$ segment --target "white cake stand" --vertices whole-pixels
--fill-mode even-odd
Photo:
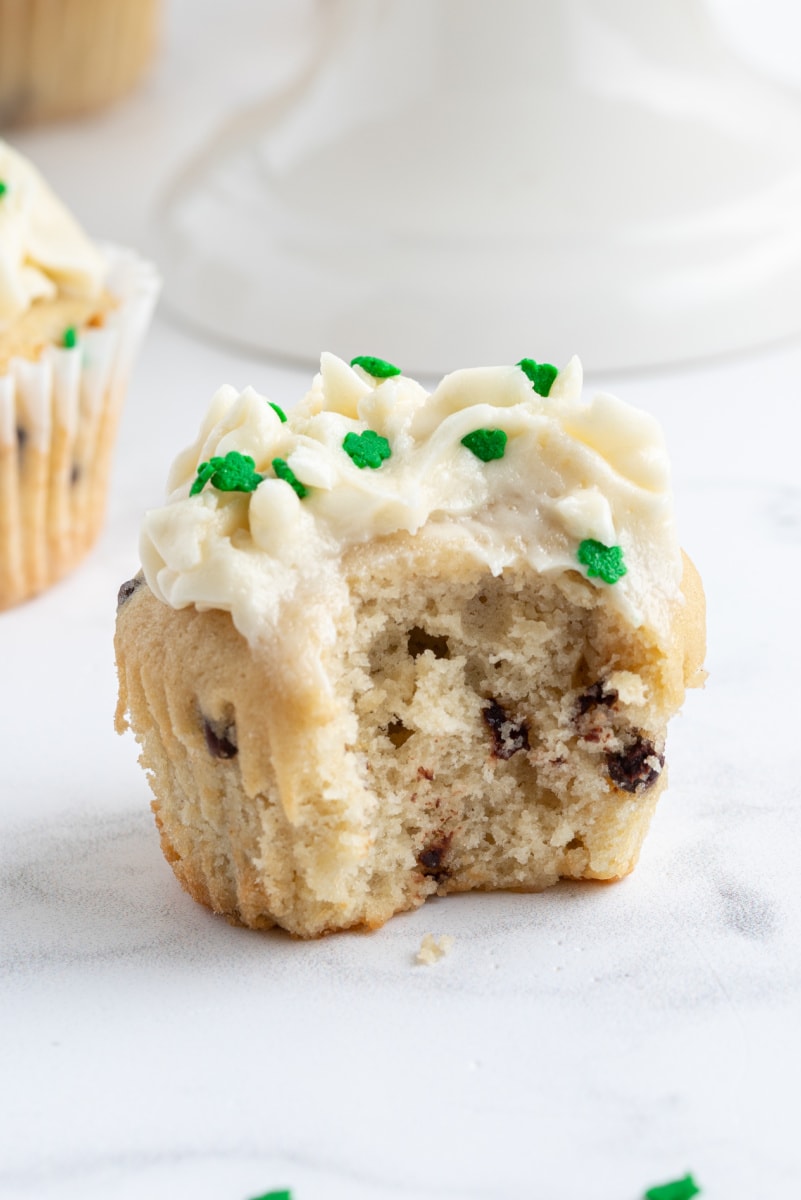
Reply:
[[[318,48],[308,72],[281,98],[236,118],[176,180],[158,213],[158,255],[166,274],[168,303],[197,325],[249,346],[312,361],[324,347],[345,355],[377,353],[412,371],[433,375],[461,364],[514,361],[525,355],[561,363],[577,351],[592,369],[659,364],[727,352],[801,330],[801,99],[747,70],[724,46],[698,0],[328,0],[319,7]]]

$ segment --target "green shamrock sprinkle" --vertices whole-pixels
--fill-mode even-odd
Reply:
[[[8,187],[4,181],[0,180],[0,198],[7,193]]]
[[[214,457],[211,461],[203,462],[199,464],[197,477],[190,489],[189,495],[193,496],[199,493],[215,472],[216,468]],[[217,458],[216,462],[221,461]]]
[[[282,409],[276,404],[268,401],[269,406],[273,409],[280,419],[281,423],[285,423],[287,419],[286,415]]]
[[[688,1174],[684,1178],[648,1189],[644,1195],[644,1200],[690,1200],[700,1194],[701,1190],[695,1182],[692,1175]]]
[[[623,554],[621,546],[613,546],[609,547],[594,539],[585,539],[580,544],[577,551],[577,558],[579,562],[587,567],[587,577],[599,577],[607,584],[614,584],[628,572],[623,560]]]
[[[342,443],[343,448],[357,467],[362,468],[369,467],[373,469],[379,468],[383,461],[391,457],[391,450],[388,440],[372,430],[367,430],[361,434],[353,432],[348,433]]]
[[[375,378],[382,379],[402,374],[402,370],[387,361],[377,357],[371,356],[357,356],[351,360],[350,365],[360,367],[368,374]]]
[[[63,347],[70,349],[76,346],[78,339],[77,330],[72,325],[65,330],[63,337]]]
[[[476,429],[461,439],[461,444],[468,448],[474,455],[484,462],[502,458],[504,454],[508,437],[504,430],[482,429]]]
[[[217,490],[226,491],[253,492],[265,477],[254,471],[255,463],[253,458],[235,451],[230,451],[223,457],[215,456],[199,465],[197,477],[190,490],[190,496],[198,494],[209,481]]]
[[[277,477],[290,485],[301,500],[308,495],[308,488],[299,481],[285,460],[278,458],[272,460],[273,468]]]
[[[533,390],[543,397],[547,397],[558,374],[558,369],[550,363],[539,364],[533,359],[525,358],[516,364],[522,369],[532,383]]]

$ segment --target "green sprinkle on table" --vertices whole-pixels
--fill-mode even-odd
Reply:
[[[661,1185],[655,1186],[647,1190],[644,1194],[644,1200],[690,1200],[700,1194],[701,1190],[690,1173],[681,1179]]]
[[[362,368],[365,372],[375,378],[382,379],[402,374],[401,369],[389,362],[380,358],[372,356],[358,356],[352,359],[350,363],[351,367],[357,366]]]
[[[360,434],[353,432],[348,433],[342,442],[342,447],[357,467],[362,469],[366,467],[377,469],[381,466],[383,461],[391,457],[391,448],[388,440],[372,430],[367,430]]]
[[[65,331],[63,337],[63,346],[68,349],[72,349],[77,345],[78,337],[76,327],[70,326]]]
[[[278,478],[288,483],[293,489],[298,497],[303,500],[308,494],[308,488],[299,481],[285,460],[278,458],[272,459],[272,466],[275,473]]]
[[[516,364],[522,369],[532,383],[533,390],[543,397],[548,397],[552,386],[558,374],[558,368],[548,363],[539,364],[534,359],[524,358]]]
[[[620,546],[607,546],[595,539],[585,539],[580,544],[577,551],[577,558],[580,563],[587,567],[587,577],[599,577],[606,583],[611,585],[615,583],[627,573],[627,569],[623,561],[623,552]]]
[[[236,491],[248,493],[254,491],[265,477],[255,471],[255,463],[253,458],[235,451],[230,451],[223,457],[215,456],[199,465],[197,477],[190,490],[189,496],[197,495],[209,481],[217,490],[229,492]]]
[[[483,462],[487,462],[504,457],[508,436],[504,430],[492,429],[476,429],[460,440],[462,444]]]
[[[269,406],[271,407],[278,416],[281,423],[286,423],[287,419],[286,415],[282,409],[276,404],[268,401]]]

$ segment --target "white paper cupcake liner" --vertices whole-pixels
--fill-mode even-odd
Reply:
[[[109,265],[106,286],[120,304],[107,314],[102,327],[81,329],[75,348],[50,345],[36,362],[13,358],[6,373],[0,376],[0,610],[36,594],[68,572],[89,549],[98,536],[104,516],[110,461],[120,412],[133,362],[151,317],[161,282],[153,266],[129,250],[104,246]]]

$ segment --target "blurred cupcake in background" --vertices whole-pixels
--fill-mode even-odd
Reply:
[[[5,609],[43,590],[67,573],[86,554],[98,536],[104,516],[110,460],[120,411],[134,358],[150,319],[160,285],[154,268],[129,250],[92,244],[31,163],[0,140],[0,609]]]
[[[0,128],[15,124],[72,116],[95,109],[123,95],[134,85],[152,58],[158,28],[159,0],[0,0]]]

